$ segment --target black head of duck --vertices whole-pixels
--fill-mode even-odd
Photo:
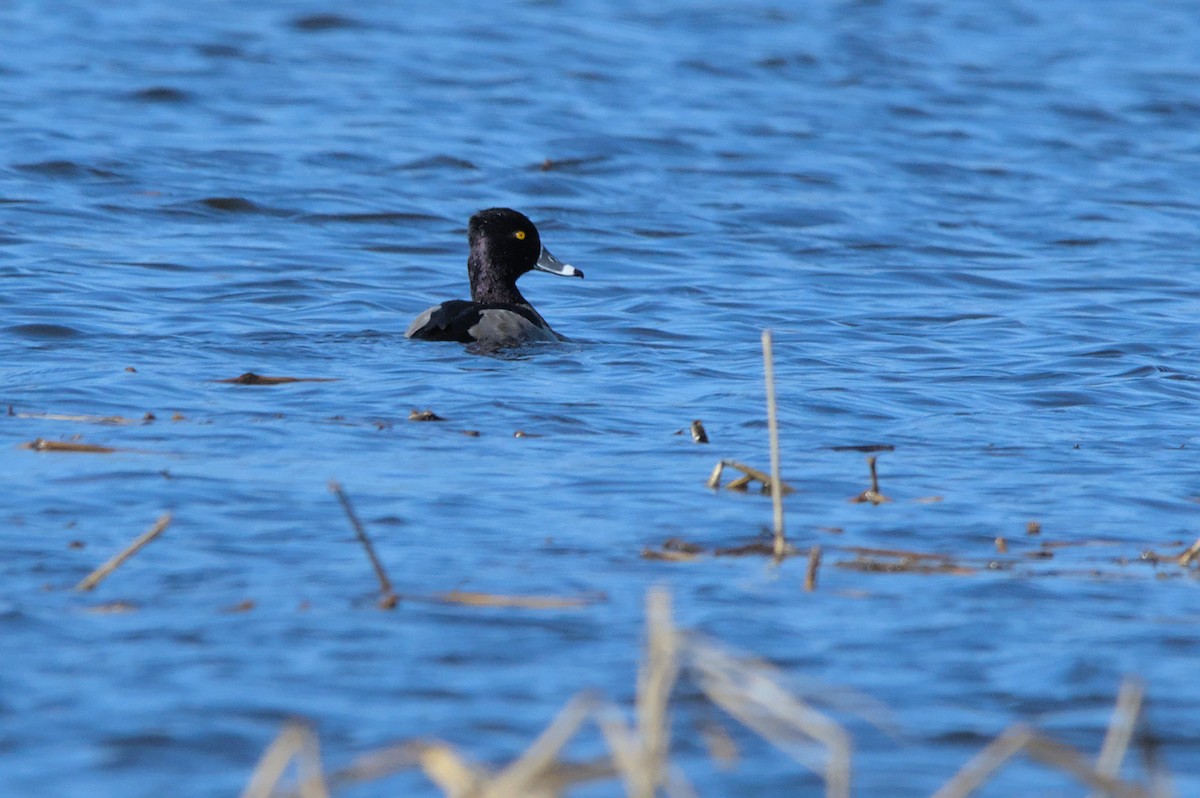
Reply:
[[[518,279],[528,271],[539,270],[562,276],[584,277],[582,271],[557,259],[543,245],[537,228],[524,214],[508,208],[493,208],[480,211],[471,217],[468,230],[469,247],[468,272],[472,300],[450,300],[428,309],[416,318],[406,333],[406,337],[427,340],[453,341],[497,346],[536,341],[561,341],[565,339],[553,330],[522,295],[516,284]]]

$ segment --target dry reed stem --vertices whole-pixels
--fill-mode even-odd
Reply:
[[[347,496],[339,483],[335,480],[331,480],[328,485],[329,489],[337,496],[355,532],[358,539],[363,546],[372,565],[380,585],[381,597],[378,605],[384,609],[392,609],[398,604],[398,599],[369,538],[362,523],[357,516]]]
[[[620,776],[629,798],[653,798],[662,790],[668,798],[694,798],[696,793],[680,769],[669,763],[669,703],[683,656],[703,693],[715,704],[759,735],[824,777],[826,798],[848,798],[850,793],[851,743],[846,729],[781,686],[776,669],[761,660],[739,658],[699,636],[681,634],[672,624],[669,593],[656,589],[647,595],[647,645],[639,673],[635,728],[628,727],[618,706],[587,693],[576,695],[521,756],[495,775],[469,762],[452,747],[440,741],[416,741],[388,747],[360,759],[328,780],[323,776],[315,733],[295,722],[287,724],[259,761],[242,798],[270,798],[288,764],[295,758],[300,774],[298,798],[328,798],[328,783],[362,782],[418,766],[448,798],[557,798],[576,783]],[[1078,750],[1018,724],[1002,732],[940,789],[932,798],[966,798],[1019,753],[1066,773],[1109,798],[1165,798],[1171,792],[1157,764],[1156,740],[1147,734],[1141,739],[1147,772],[1151,773],[1152,791],[1116,777],[1136,726],[1145,690],[1139,680],[1127,679],[1122,685],[1111,725],[1095,767]],[[579,763],[561,762],[558,755],[589,717],[594,718],[609,746],[611,759]],[[723,729],[719,729],[731,752],[724,761],[736,760],[737,752]],[[815,742],[825,747],[823,758],[808,746]]]
[[[820,564],[822,551],[820,545],[810,547],[804,583],[804,588],[806,592],[811,592],[815,591],[817,583],[817,574]]]
[[[851,742],[846,730],[826,715],[808,705],[779,685],[770,666],[763,662],[738,660],[715,645],[690,635],[687,639],[688,662],[702,690],[715,704],[781,750],[824,777],[827,798],[848,798],[850,794]],[[822,744],[827,752],[823,762],[797,745],[811,740]]]
[[[1121,766],[1136,728],[1145,692],[1145,687],[1141,680],[1133,677],[1125,677],[1119,689],[1112,719],[1105,736],[1096,764],[1097,772],[1111,778],[1119,777]]]
[[[611,703],[606,703],[596,711],[596,721],[609,748],[613,764],[625,787],[626,795],[630,798],[638,798],[645,795],[653,795],[654,786],[641,767],[640,746],[635,732],[626,725],[621,710]]]
[[[479,794],[481,798],[524,798],[528,796],[549,794],[539,787],[545,776],[555,768],[559,752],[575,735],[598,703],[595,697],[585,693],[573,697],[545,730],[527,749],[524,753],[486,784]]]
[[[1029,756],[1034,759],[1071,775],[1087,786],[1101,790],[1112,798],[1149,798],[1149,793],[1139,785],[1116,778],[1107,776],[1097,771],[1085,755],[1068,745],[1036,733],[1024,746]]]
[[[706,484],[709,489],[718,489],[720,486],[720,480],[726,463],[723,460],[718,462],[711,473],[709,478]]]
[[[749,475],[742,475],[727,483],[726,488],[728,490],[744,492],[748,490],[750,484],[754,478]],[[768,480],[763,486],[770,485]]]
[[[1184,567],[1188,567],[1200,553],[1200,538],[1189,547],[1189,548],[1178,557],[1178,563]]]
[[[668,796],[693,797],[695,792],[681,771],[669,765],[667,759],[670,747],[668,708],[670,697],[679,672],[680,637],[673,625],[669,592],[656,588],[647,594],[647,635],[645,651],[638,676],[638,689],[635,708],[636,728],[631,730],[623,721],[620,710],[611,704],[602,705],[596,713],[598,724],[609,746],[614,763],[630,798],[654,798],[659,787],[664,787]]]
[[[736,469],[742,472],[744,476],[738,477],[726,485],[726,489],[745,490],[751,481],[757,481],[762,484],[764,492],[772,491],[772,477],[767,473],[735,460],[729,459],[722,459],[714,468],[706,484],[711,489],[721,488],[720,481],[723,471],[727,467]],[[779,480],[779,488],[781,493],[786,496],[796,490],[783,480]]]
[[[477,796],[486,782],[487,774],[483,769],[469,763],[448,744],[436,741],[419,745],[417,754],[420,767],[427,777],[449,798],[465,798]]]
[[[647,642],[642,666],[639,670],[636,709],[638,733],[642,744],[641,755],[641,769],[646,775],[644,781],[652,789],[647,798],[652,798],[654,787],[664,783],[664,772],[670,745],[668,714],[670,696],[679,672],[679,638],[673,626],[670,594],[658,587],[647,594],[646,608]]]
[[[438,740],[410,741],[390,746],[360,757],[349,766],[331,775],[327,783],[338,786],[375,780],[418,767],[447,796],[454,798],[552,798],[577,783],[613,777],[616,773],[609,761],[561,762],[556,757],[562,747],[574,737],[583,722],[596,711],[597,698],[585,693],[575,696],[524,754],[498,774],[492,775],[488,770],[470,762],[451,745]],[[307,798],[301,794],[288,793],[299,798]]]
[[[1149,798],[1150,794],[1140,786],[1100,772],[1089,763],[1084,755],[1072,747],[1047,737],[1024,725],[1017,724],[1004,731],[966,764],[955,776],[934,794],[933,798],[965,798],[981,786],[1002,766],[1022,751],[1030,758],[1068,774],[1087,786],[1098,789],[1111,798]]]
[[[1013,726],[994,739],[969,761],[947,782],[935,794],[931,798],[965,798],[990,778],[992,774],[1010,759],[1022,750],[1027,741],[1034,735],[1033,729],[1023,726]]]
[[[785,557],[786,543],[784,535],[784,513],[782,501],[780,451],[777,407],[775,390],[772,337],[770,330],[762,330],[762,342],[767,401],[771,467],[771,478],[770,482],[773,510],[774,555],[777,561]]]
[[[172,518],[171,513],[166,513],[159,517],[152,527],[132,542],[123,550],[99,567],[78,583],[74,589],[80,591],[90,591],[126,561],[165,530],[171,522]]]
[[[428,743],[417,741],[407,741],[367,753],[356,758],[347,766],[330,774],[328,780],[330,787],[335,788],[343,785],[379,779],[420,766],[420,754]]]
[[[329,792],[325,782],[321,766],[318,741],[314,732],[304,724],[289,720],[264,752],[254,770],[241,798],[268,798],[273,794],[289,763],[296,760],[299,779],[299,798],[329,798]]]

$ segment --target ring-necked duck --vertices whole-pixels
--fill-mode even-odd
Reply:
[[[542,245],[537,229],[527,217],[517,211],[505,208],[492,208],[477,212],[469,221],[469,243],[468,272],[471,289],[471,301],[450,300],[430,308],[417,317],[405,334],[408,338],[483,344],[491,346],[536,341],[561,341],[566,339],[554,331],[521,294],[516,285],[517,279],[527,272],[536,269],[564,276],[585,277],[582,271],[558,260]]]

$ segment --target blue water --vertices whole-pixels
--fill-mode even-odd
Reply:
[[[0,363],[5,489],[0,504],[0,794],[27,796],[234,796],[285,717],[309,718],[331,768],[393,740],[433,735],[493,765],[518,754],[575,691],[594,686],[622,704],[632,698],[647,588],[670,586],[679,623],[775,662],[800,693],[856,688],[889,707],[902,734],[894,739],[834,709],[855,737],[855,796],[927,796],[1009,723],[1026,721],[1090,753],[1098,750],[1121,675],[1140,674],[1150,690],[1149,723],[1181,795],[1200,793],[1197,579],[1168,560],[1155,567],[1142,553],[1176,554],[1198,537],[1200,173],[1200,18],[1190,2],[731,3],[670,2],[142,3],[11,3],[0,9]],[[409,321],[429,304],[466,295],[465,222],[473,210],[501,204],[527,212],[554,253],[586,271],[586,281],[527,276],[521,290],[571,343],[488,356],[402,338]],[[758,557],[660,563],[640,556],[675,536],[712,548],[753,541],[772,518],[767,499],[704,488],[718,458],[768,464],[759,331],[774,330],[789,534],[795,546],[825,548],[818,591],[803,593],[803,557],[774,568]],[[720,715],[689,696],[677,710],[675,759],[704,795],[818,794],[818,778],[749,734],[735,731],[742,759],[729,773],[711,766],[692,723]],[[345,485],[400,593],[418,597],[448,591],[604,596],[576,610],[478,609],[405,599],[394,613],[376,611],[374,578],[326,481]],[[950,554],[972,575],[879,574],[853,570],[857,546]],[[70,587],[169,509],[173,526],[90,595]],[[1046,769],[1016,763],[981,795],[1086,795]],[[879,460],[884,506],[847,503],[868,484],[861,444],[892,444]],[[418,774],[339,793],[437,795]],[[79,437],[117,454],[34,453],[19,444]],[[255,387],[214,382],[247,372],[338,380]],[[44,416],[150,414],[153,422],[116,426]],[[703,418],[711,445],[675,433]],[[445,423],[408,423],[413,408],[436,410]],[[118,601],[133,612],[91,612]],[[600,751],[594,734],[575,753]]]

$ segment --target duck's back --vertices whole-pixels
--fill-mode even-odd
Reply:
[[[507,344],[540,341],[563,341],[562,337],[553,331],[537,313],[527,305],[493,303],[479,303],[463,300],[450,300],[428,309],[417,317],[404,335],[409,338],[466,343]]]

